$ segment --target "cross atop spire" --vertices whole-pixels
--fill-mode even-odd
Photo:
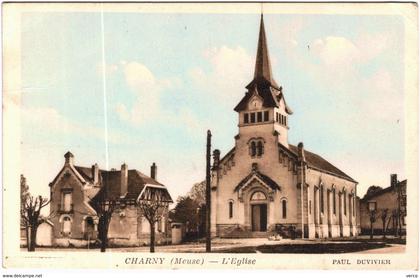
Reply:
[[[261,12],[260,28],[259,32],[258,47],[255,66],[254,79],[255,81],[259,81],[263,79],[270,82],[273,85],[277,87],[275,82],[272,77],[272,73],[270,60],[268,51],[267,42],[264,25],[263,15]]]

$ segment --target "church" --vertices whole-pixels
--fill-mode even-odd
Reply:
[[[224,237],[250,237],[265,236],[276,233],[286,237],[315,238],[347,237],[358,235],[357,182],[349,176],[319,155],[305,149],[302,142],[296,145],[289,144],[288,135],[290,130],[289,119],[293,113],[287,103],[282,87],[277,84],[272,73],[263,18],[261,14],[259,34],[254,76],[253,80],[246,86],[247,92],[234,109],[238,114],[238,133],[235,137],[235,146],[222,157],[219,150],[213,151],[213,160],[211,186],[211,231],[213,236]]]

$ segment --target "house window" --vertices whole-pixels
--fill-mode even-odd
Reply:
[[[371,211],[375,211],[377,208],[377,203],[373,201],[369,201],[371,202],[368,202],[368,210]]]
[[[250,115],[251,119],[251,123],[255,123],[255,119],[256,121],[255,117],[255,113],[251,113]]]
[[[69,216],[65,216],[63,219],[62,229],[62,233],[65,235],[69,235],[71,232],[71,218]]]
[[[287,216],[287,202],[286,200],[282,200],[282,217],[284,220]]]
[[[264,111],[264,121],[266,121],[264,122],[269,121],[269,112],[268,111]]]
[[[324,213],[324,189],[323,185],[321,185],[320,189],[319,193],[320,191],[320,205],[321,213]]]
[[[61,207],[64,212],[69,212],[71,211],[73,206],[72,201],[72,192],[70,191],[64,191],[62,194],[62,200]]]
[[[262,122],[263,121],[262,118],[262,112],[257,112],[257,122]]]
[[[336,214],[336,191],[334,187],[333,190],[333,213]]]
[[[233,201],[229,201],[229,218],[233,218]]]
[[[249,123],[249,115],[250,114],[246,113],[244,115],[244,122],[245,124]]]

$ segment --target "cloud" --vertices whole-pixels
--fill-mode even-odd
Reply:
[[[152,71],[143,64],[138,62],[122,62],[121,64],[127,86],[129,87],[131,92],[135,94],[136,99],[130,110],[124,103],[117,103],[115,110],[121,120],[128,122],[133,125],[140,125],[147,122],[164,122],[172,126],[176,126],[187,131],[191,136],[195,136],[198,131],[205,128],[205,124],[198,120],[194,112],[189,107],[176,107],[172,110],[167,108],[163,109],[161,101],[164,91],[170,89],[176,89],[182,87],[182,80],[176,77],[166,78],[157,78]],[[197,76],[198,79],[202,78]]]
[[[200,67],[193,68],[189,71],[189,75],[195,85],[206,90],[211,90],[213,95],[221,100],[221,104],[231,105],[237,101],[237,96],[241,96],[241,91],[243,91],[246,84],[250,82],[252,78],[254,59],[245,49],[239,46],[232,48],[224,46],[208,49],[203,52],[203,56],[210,66],[209,70],[205,70]]]
[[[311,47],[316,56],[320,59],[321,63],[327,67],[332,67],[339,66],[344,68],[350,65],[355,61],[359,60],[359,49],[349,40],[343,37],[338,37],[328,36],[328,37],[316,39],[311,45]]]
[[[105,138],[104,128],[100,128],[93,126],[87,126],[81,123],[71,120],[59,113],[59,111],[50,107],[27,107],[21,106],[20,110],[22,122],[22,126],[25,126],[29,130],[33,130],[39,132],[43,132],[46,134],[71,134],[76,135],[79,137],[83,137],[94,138],[102,140],[108,140],[112,143],[120,143],[125,142],[125,136],[117,132],[108,132],[108,138]]]

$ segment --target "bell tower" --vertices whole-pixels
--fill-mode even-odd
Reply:
[[[288,116],[292,114],[292,110],[287,105],[283,94],[282,87],[277,84],[273,77],[267,44],[267,40],[265,31],[263,15],[261,14],[259,34],[254,74],[253,80],[246,86],[247,91],[242,99],[234,109],[239,114],[239,134],[247,136],[260,136],[265,137],[270,133],[277,136],[278,142],[288,148],[288,131],[289,129]]]

